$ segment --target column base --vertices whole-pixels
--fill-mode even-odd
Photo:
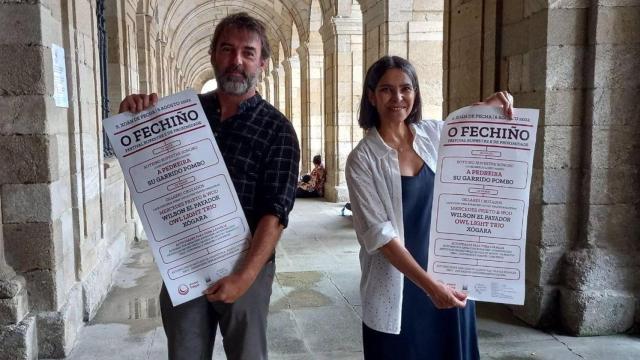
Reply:
[[[25,286],[26,282],[24,277],[17,275],[16,276],[14,272],[11,276],[4,278],[0,278],[0,299],[5,299],[12,298],[18,294]]]
[[[13,325],[22,321],[29,312],[27,289],[23,287],[16,295],[10,298],[0,299],[0,326],[7,325]]]
[[[338,186],[334,187],[325,187],[325,196],[324,196],[327,201],[338,203],[339,202],[345,202],[349,201],[347,186]]]
[[[77,336],[81,327],[84,326],[83,318],[82,291],[80,285],[78,284],[69,291],[67,302],[57,311],[47,312],[39,312],[37,315],[37,322],[38,332],[41,336],[38,341],[39,353],[41,357],[54,359],[65,358],[71,351],[76,341]]]
[[[565,257],[566,266],[563,271],[567,288],[560,290],[560,304],[562,325],[570,334],[580,336],[605,335],[627,332],[633,326],[636,318],[637,290],[640,283],[637,276],[637,260],[640,253],[630,249],[626,251],[603,248],[585,248],[572,250]]]
[[[2,343],[2,351],[0,351],[0,360],[34,360],[38,358],[37,337],[37,329],[35,316],[29,316],[17,324],[0,326],[0,343]]]
[[[628,293],[610,290],[596,290],[578,291],[570,289],[561,290],[560,304],[562,311],[562,324],[571,335],[582,336],[609,335],[623,333],[630,329],[634,324],[634,315],[636,308],[636,304],[634,296]]]

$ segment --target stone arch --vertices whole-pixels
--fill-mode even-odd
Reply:
[[[212,67],[209,67],[209,68],[202,71],[191,83],[193,84],[192,87],[195,91],[201,92],[202,89],[205,84],[210,81],[215,81],[215,79],[214,72]]]
[[[193,81],[199,72],[203,71],[209,64],[208,47],[215,23],[221,18],[232,12],[246,11],[265,23],[267,27],[268,36],[271,44],[282,43],[286,54],[290,53],[289,44],[291,25],[294,20],[289,10],[279,2],[274,6],[264,1],[249,1],[240,3],[232,1],[204,2],[188,7],[183,0],[174,0],[166,8],[162,17],[161,34],[170,34],[167,38],[167,46],[171,49],[181,49],[176,52],[176,69],[182,69],[186,83],[193,86]]]
[[[291,16],[293,21],[298,31],[298,36],[300,41],[303,42],[307,40],[309,35],[309,25],[308,21],[309,13],[309,2],[305,1],[287,0],[279,0],[282,4],[287,10]],[[295,48],[291,47],[291,51],[295,51]]]

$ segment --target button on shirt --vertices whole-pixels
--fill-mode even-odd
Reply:
[[[232,180],[252,233],[254,232],[261,217],[270,214],[277,216],[284,227],[288,225],[288,215],[294,205],[300,152],[296,134],[290,121],[274,107],[257,94],[240,104],[237,114],[221,121],[220,105],[215,92],[198,95]]]
[[[402,185],[397,151],[385,144],[377,130],[372,128],[349,155],[346,166],[346,177],[352,209],[354,228],[361,247],[360,256],[362,275],[360,286],[363,316],[363,322],[369,327],[380,332],[399,334],[401,327],[402,299],[404,275],[387,260],[379,249],[394,238],[398,238],[404,246],[404,237],[402,203]],[[413,148],[431,170],[435,173],[438,149],[443,122],[431,120],[424,120],[409,126],[414,135]]]

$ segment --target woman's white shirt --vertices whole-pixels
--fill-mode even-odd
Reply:
[[[360,287],[364,323],[372,329],[386,333],[399,334],[401,327],[402,299],[404,275],[387,260],[379,249],[396,237],[404,244],[401,177],[397,151],[385,144],[377,130],[372,128],[349,155],[346,165],[346,177],[352,209],[354,228],[361,247],[360,258],[362,275]],[[413,148],[431,170],[436,171],[437,154],[443,122],[432,120],[423,120],[409,126],[414,135]]]

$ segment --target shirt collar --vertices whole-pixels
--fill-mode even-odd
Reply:
[[[244,101],[240,104],[238,109],[238,113],[243,113],[254,109],[262,99],[262,98],[259,93],[256,92],[255,95],[248,99]]]
[[[241,114],[252,110],[261,102],[262,98],[260,94],[256,91],[255,95],[248,99],[247,99],[240,103],[238,109],[237,114]],[[216,92],[213,93],[215,101],[215,102],[218,108],[219,109],[220,109],[220,105],[219,100]]]
[[[367,141],[371,146],[376,157],[381,158],[386,155],[390,152],[395,150],[391,147],[387,145],[384,141],[376,128],[373,127],[367,131],[366,137]],[[413,124],[409,124],[409,128],[414,136],[413,143],[414,149],[417,136],[422,138],[427,136],[423,129],[417,127]]]

